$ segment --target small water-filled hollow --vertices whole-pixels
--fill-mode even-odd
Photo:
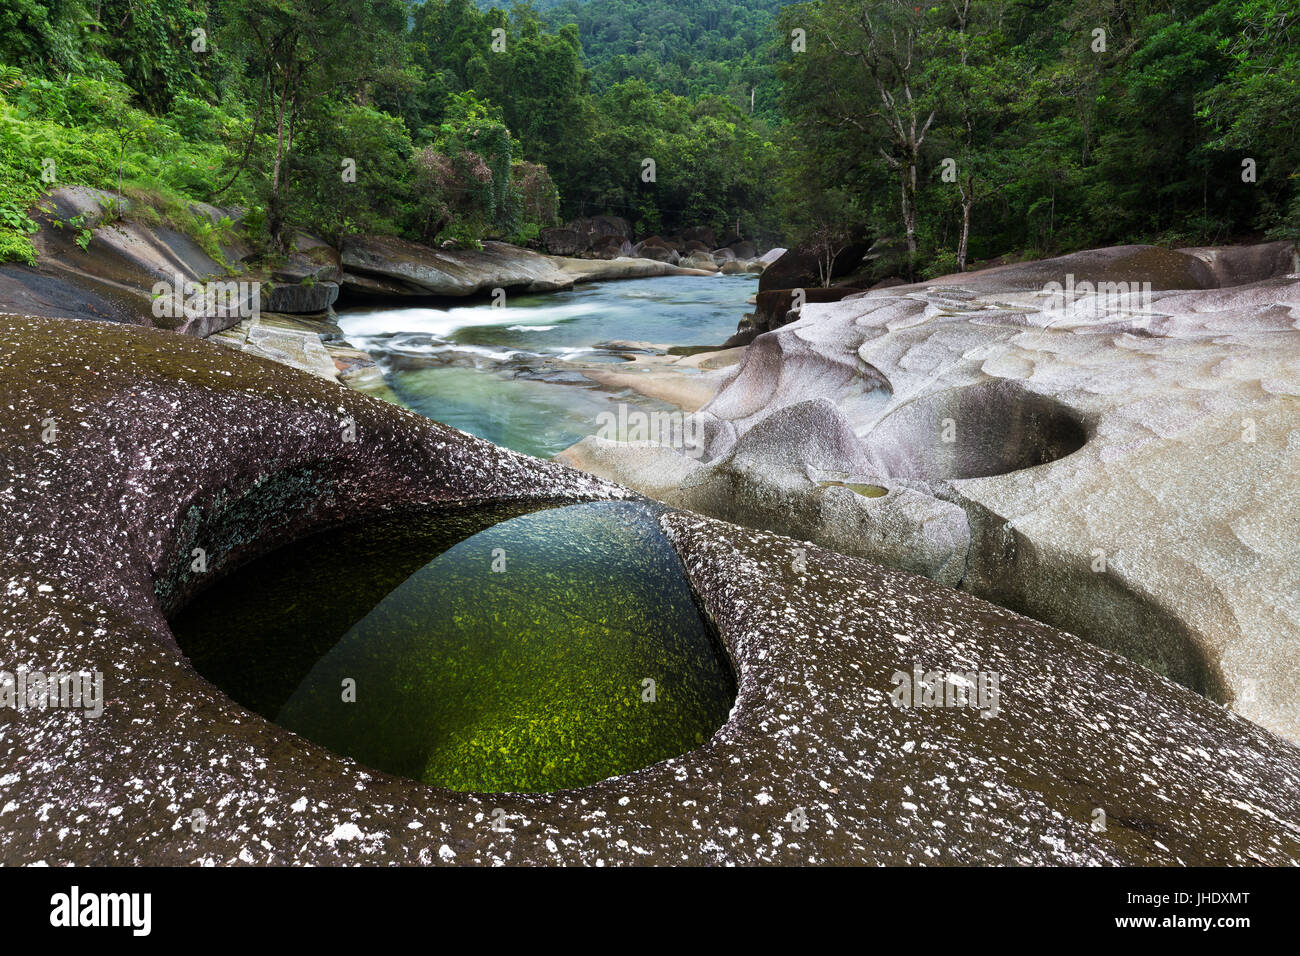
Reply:
[[[200,593],[171,619],[173,633],[197,671],[247,708],[302,736],[375,769],[462,791],[548,791],[585,785],[681,755],[704,743],[726,721],[737,689],[727,654],[696,603],[677,555],[659,529],[655,507],[631,502],[591,502],[567,506],[509,505],[404,513],[320,532],[247,564]]]

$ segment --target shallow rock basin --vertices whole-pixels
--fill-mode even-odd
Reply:
[[[316,534],[246,565],[200,594],[172,622],[173,631],[197,670],[245,706],[282,726],[373,768],[459,791],[546,791],[584,785],[681,755],[706,741],[725,721],[736,694],[727,655],[698,610],[678,558],[657,525],[657,509],[631,502],[593,502],[558,507],[518,504],[401,514]]]

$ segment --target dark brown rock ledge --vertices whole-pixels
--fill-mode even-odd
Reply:
[[[1206,700],[1113,655],[933,582],[781,538],[677,511],[662,520],[737,667],[739,695],[730,720],[708,743],[688,755],[583,789],[547,795],[458,794],[365,770],[243,710],[193,671],[173,640],[165,617],[191,591],[190,549],[207,547],[212,574],[326,523],[411,505],[504,498],[610,498],[630,495],[618,486],[511,453],[325,381],[207,343],[156,330],[58,319],[4,319],[0,332],[0,669],[103,670],[108,701],[99,719],[64,710],[0,712],[0,858],[4,864],[402,863],[519,864],[738,863],[1293,863],[1300,859],[1300,749]],[[926,670],[995,671],[1001,675],[999,715],[983,719],[972,710],[898,709],[889,704],[890,674],[917,664]],[[498,806],[506,811],[507,833],[491,827]],[[1106,830],[1093,829],[1098,808],[1106,812]],[[350,418],[357,441],[341,438]]]

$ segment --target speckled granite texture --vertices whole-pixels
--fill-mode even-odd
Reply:
[[[52,318],[0,321],[0,668],[105,672],[107,704],[98,719],[65,710],[0,711],[0,861],[7,864],[446,863],[464,864],[1037,863],[1294,863],[1300,860],[1300,749],[1189,691],[1081,641],[920,577],[684,512],[661,519],[737,668],[739,694],[730,720],[707,744],[685,756],[583,789],[547,795],[457,794],[367,771],[245,711],[196,674],[174,643],[165,618],[195,586],[191,549],[204,547],[212,574],[316,527],[390,508],[504,497],[623,498],[630,493],[594,478],[513,454],[334,384],[214,345],[156,330]],[[890,706],[891,674],[923,668],[999,673],[999,712]]]

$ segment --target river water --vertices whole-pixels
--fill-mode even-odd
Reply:
[[[719,345],[734,332],[757,288],[757,276],[663,277],[583,285],[570,292],[511,296],[501,307],[488,304],[370,309],[341,312],[338,321],[350,342],[374,355],[399,398],[416,412],[511,449],[548,458],[598,429],[599,414],[625,402],[647,410],[673,410],[670,406],[628,390],[599,386],[583,375],[583,369],[618,368],[633,354],[655,354],[670,346]]]

